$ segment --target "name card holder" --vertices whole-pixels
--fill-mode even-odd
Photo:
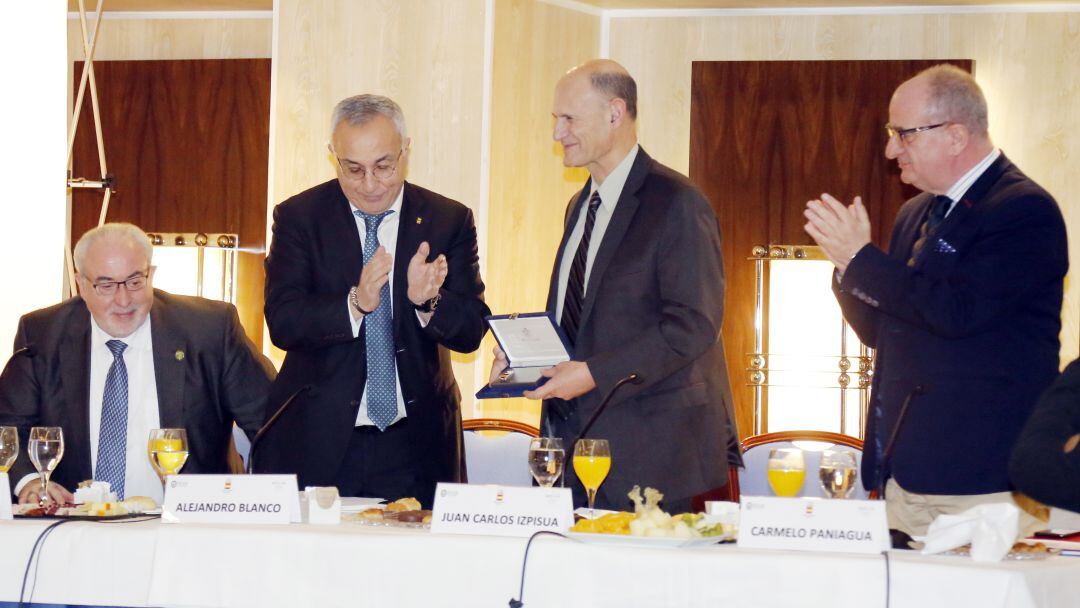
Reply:
[[[573,525],[572,499],[570,488],[551,488],[439,483],[437,487],[431,525],[432,533],[487,535],[518,537],[528,537],[540,530],[564,531]]]
[[[167,477],[162,516],[163,523],[285,524],[302,521],[296,475],[204,475],[182,474]]]
[[[747,548],[876,554],[891,548],[884,501],[877,500],[760,497],[745,496],[741,498],[739,531],[737,541],[738,547]]]
[[[12,499],[12,492],[8,475],[6,472],[0,473],[0,520],[9,520],[13,519]]]

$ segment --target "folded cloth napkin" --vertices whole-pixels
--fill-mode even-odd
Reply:
[[[929,527],[922,551],[924,555],[939,553],[957,548],[970,543],[970,553],[974,561],[985,562],[994,562],[1002,560],[1009,552],[1018,538],[1019,530],[1019,510],[1015,505],[1008,503],[990,503],[975,506],[962,513],[953,515],[939,515]]]

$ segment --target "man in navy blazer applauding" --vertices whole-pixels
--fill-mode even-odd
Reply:
[[[1010,452],[1040,393],[1052,382],[1058,372],[1063,281],[1068,265],[1065,226],[1055,199],[1016,167],[992,142],[987,132],[987,104],[979,86],[969,74],[953,66],[938,65],[899,85],[890,102],[886,157],[897,160],[903,181],[923,190],[900,209],[887,253],[870,243],[870,222],[859,197],[848,208],[828,194],[807,204],[805,228],[836,266],[834,289],[845,316],[864,343],[878,351],[863,459],[863,483],[868,489],[884,485],[891,528],[921,535],[937,515],[959,512],[980,503],[1013,501],[1006,469]],[[1020,531],[1029,532],[1045,526],[1023,511]]]

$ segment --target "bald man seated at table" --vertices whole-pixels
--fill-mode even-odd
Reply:
[[[162,486],[147,457],[148,435],[153,428],[186,428],[190,452],[183,473],[228,473],[226,458],[234,421],[251,437],[260,425],[274,369],[243,332],[234,305],[153,290],[152,245],[143,231],[131,224],[105,224],[84,234],[73,249],[80,294],[56,305],[27,314],[20,319],[12,357],[0,378],[0,425],[17,426],[21,446],[27,446],[31,426],[59,426],[63,431],[66,449],[49,482],[48,497],[57,502],[71,502],[75,486],[86,478],[109,482],[119,497],[141,495],[161,501]],[[24,449],[11,470],[19,503],[36,503],[43,495],[42,486]]]

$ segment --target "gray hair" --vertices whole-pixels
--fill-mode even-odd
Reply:
[[[628,113],[632,119],[636,120],[637,110],[637,89],[635,80],[628,73],[596,71],[590,74],[590,81],[593,88],[611,98],[618,98],[624,100]]]
[[[923,71],[919,74],[928,78],[929,98],[927,111],[940,119],[963,125],[976,136],[986,137],[988,133],[988,108],[983,92],[973,76],[967,72],[951,64],[939,64]]]
[[[107,223],[87,231],[81,236],[75,246],[73,253],[76,270],[81,273],[85,266],[85,260],[89,249],[96,243],[103,241],[125,243],[130,244],[142,250],[145,255],[148,265],[152,260],[153,248],[150,240],[140,228],[130,223]]]
[[[370,94],[363,94],[346,98],[337,103],[333,110],[331,119],[330,128],[331,137],[339,124],[346,122],[351,125],[360,125],[366,123],[380,114],[392,120],[401,139],[403,146],[407,136],[407,130],[404,115],[399,105],[388,97]]]

